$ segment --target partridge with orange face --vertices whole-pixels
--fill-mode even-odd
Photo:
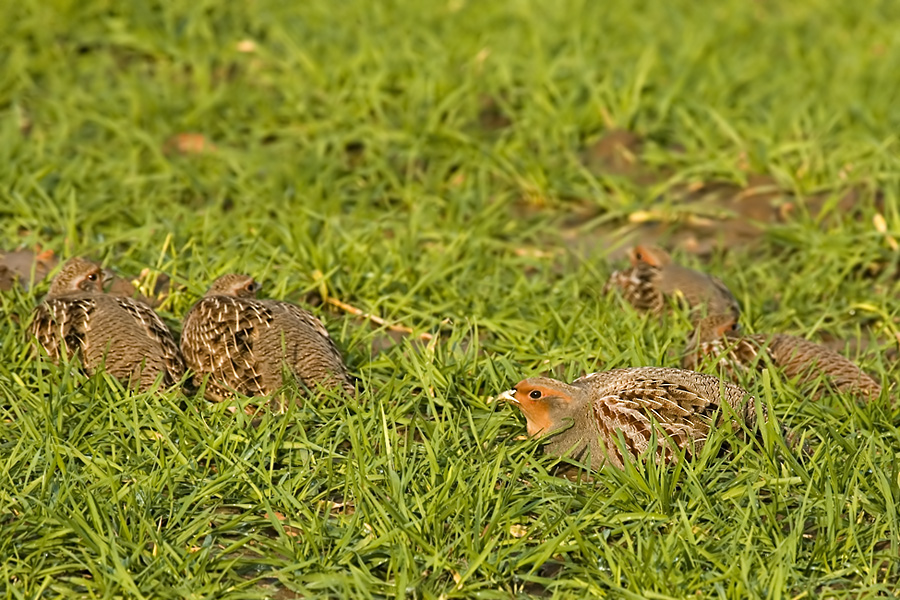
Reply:
[[[676,298],[682,301],[691,309],[702,309],[705,305],[707,314],[731,314],[738,316],[740,312],[739,306],[734,296],[721,280],[710,275],[685,267],[673,262],[669,254],[660,248],[640,245],[632,249],[630,255],[631,267],[621,271],[616,271],[611,275],[604,288],[604,293],[612,288],[620,289],[625,299],[637,309],[650,311],[659,314],[665,309],[667,298]]]
[[[834,389],[853,394],[868,400],[881,395],[881,385],[845,357],[817,343],[795,336],[783,334],[769,334],[741,335],[735,317],[728,315],[712,315],[699,322],[686,349],[681,366],[691,369],[698,368],[705,356],[714,359],[717,367],[735,381],[738,373],[765,369],[768,361],[774,365],[789,379],[796,379],[803,386],[814,387],[819,381]],[[821,390],[815,390],[815,398],[821,397]]]
[[[735,428],[742,422],[752,428],[756,422],[755,399],[743,389],[712,376],[674,368],[643,367],[619,369],[590,374],[568,384],[550,378],[538,377],[524,380],[499,397],[518,406],[525,416],[529,435],[541,437],[552,436],[544,448],[548,453],[588,461],[595,470],[607,463],[623,469],[626,454],[634,460],[649,450],[657,462],[671,462],[677,458],[676,448],[682,448],[689,457],[701,450],[723,400],[732,410]]]
[[[218,402],[238,392],[247,396],[267,396],[284,386],[283,375],[285,369],[296,377],[298,382],[310,390],[316,390],[317,386],[342,390],[351,397],[356,391],[339,352],[321,322],[310,313],[288,302],[256,299],[259,284],[250,276],[230,273],[217,279],[203,298],[194,305],[185,317],[181,346],[187,365],[194,373],[194,382],[198,387],[207,374],[206,397]]]
[[[180,380],[185,370],[181,354],[167,326],[150,307],[131,298],[114,296],[103,292],[104,275],[100,265],[77,257],[69,260],[54,279],[46,299],[34,310],[30,331],[37,342],[55,362],[62,356],[78,355],[89,374],[102,365],[108,373],[142,391],[151,387],[161,374],[163,385],[172,385]]]

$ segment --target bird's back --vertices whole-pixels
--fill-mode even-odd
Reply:
[[[168,328],[152,308],[131,298],[102,295],[97,297],[97,306],[92,315],[90,332],[85,349],[90,362],[103,360],[104,355],[106,370],[117,377],[140,376],[141,389],[147,389],[162,372],[164,385],[171,385],[179,381],[184,373],[184,365],[180,351]]]
[[[655,281],[658,288],[664,295],[669,296],[681,294],[690,308],[706,306],[708,314],[739,314],[739,306],[733,294],[721,280],[711,275],[697,271],[693,269],[672,263],[657,271]]]
[[[321,321],[309,312],[291,303],[274,300],[264,300],[263,303],[273,316],[273,326],[264,332],[259,341],[260,352],[269,361],[280,365],[282,360],[307,387],[315,389],[318,384],[327,387],[339,387],[354,395],[355,390],[344,363],[343,358]]]
[[[750,336],[759,344],[768,344],[768,351],[774,364],[780,368],[788,378],[798,377],[804,381],[812,381],[822,375],[838,390],[853,392],[861,392],[865,395],[878,396],[882,386],[847,358],[819,344],[800,337],[783,334],[776,334],[771,336],[761,335]]]

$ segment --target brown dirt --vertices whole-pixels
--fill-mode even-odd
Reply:
[[[801,197],[768,174],[747,173],[745,185],[719,180],[676,184],[668,188],[659,199],[668,200],[666,210],[660,210],[654,201],[622,218],[592,228],[589,222],[601,216],[587,201],[574,206],[565,222],[564,235],[572,239],[578,238],[578,246],[589,249],[599,244],[607,248],[611,261],[623,257],[628,247],[638,242],[653,244],[665,240],[665,245],[680,248],[699,255],[707,255],[726,248],[752,243],[760,237],[768,225],[788,222],[806,215],[827,225],[831,217],[860,214],[860,208],[870,200],[880,212],[884,204],[883,194],[862,185],[847,184]],[[611,176],[627,180],[639,189],[662,186],[671,178],[672,172],[647,166],[640,156],[646,142],[638,135],[625,130],[611,129],[581,151],[582,164],[598,177]],[[535,210],[534,205],[523,210]]]
[[[0,251],[0,291],[10,291],[18,281],[26,290],[43,280],[51,270],[55,268],[59,261],[52,250],[42,250],[39,246],[34,249],[22,248],[10,251]]]

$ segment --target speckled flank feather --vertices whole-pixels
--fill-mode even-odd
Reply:
[[[200,300],[185,317],[181,345],[187,364],[195,373],[194,381],[198,386],[205,375],[209,374],[206,395],[211,401],[231,397],[235,391],[251,397],[270,395],[283,386],[283,367],[287,367],[305,387],[315,390],[318,385],[343,389],[347,394],[355,395],[355,389],[339,352],[321,322],[311,314],[290,303],[273,300],[262,300],[215,293]]]
[[[614,271],[604,286],[603,293],[605,294],[614,289],[618,289],[629,304],[638,310],[651,312],[655,314],[661,313],[665,306],[665,299],[655,282],[654,278],[656,270],[651,267],[641,266],[635,266],[624,270]]]
[[[254,341],[263,330],[271,328],[273,319],[271,313],[260,306],[248,305],[240,299],[222,296],[201,299],[187,314],[181,336],[181,348],[188,367],[194,371],[194,384],[199,385],[204,375],[210,374],[206,390],[207,397],[213,400],[220,400],[231,396],[235,390],[249,396],[265,395],[267,390],[259,361],[254,350]]]
[[[706,440],[714,418],[723,400],[732,408],[735,429],[743,423],[752,428],[756,422],[755,401],[749,393],[740,388],[709,375],[670,368],[644,367],[612,370],[588,375],[568,384],[545,378],[532,378],[519,383],[515,388],[527,391],[537,389],[549,394],[553,390],[568,401],[551,404],[549,420],[556,425],[541,434],[552,434],[545,449],[552,454],[585,458],[589,455],[593,469],[599,468],[607,462],[618,469],[624,466],[623,449],[633,460],[650,450],[658,461],[669,462],[676,460],[678,447],[689,457],[700,451]],[[534,412],[529,396],[516,391],[513,401],[523,407],[523,413]],[[571,421],[571,427],[560,427],[564,421]],[[656,447],[651,449],[654,435]]]
[[[705,306],[707,314],[728,314],[739,315],[740,310],[736,299],[724,283],[716,277],[674,263],[664,251],[658,248],[646,248],[639,246],[632,250],[632,267],[613,273],[603,289],[618,288],[629,303],[639,310],[646,310],[659,314],[665,309],[666,299],[671,297],[685,303],[689,308],[698,309]]]
[[[151,308],[133,299],[113,296],[103,293],[99,285],[87,285],[77,278],[100,268],[81,259],[70,260],[51,285],[49,297],[33,311],[30,331],[37,342],[52,359],[58,361],[61,355],[78,356],[89,374],[102,365],[107,372],[143,391],[151,387],[159,375],[163,376],[163,385],[171,385],[179,381],[185,369],[179,349],[166,325]]]
[[[103,298],[102,304],[109,303],[128,314],[133,319],[133,323],[138,326],[137,336],[141,339],[146,338],[146,343],[142,341],[134,346],[141,348],[148,353],[144,355],[148,363],[160,365],[158,370],[165,372],[166,376],[164,383],[170,385],[180,381],[185,371],[183,359],[178,345],[175,341],[169,329],[156,312],[147,305],[133,298],[107,296]],[[116,323],[111,321],[110,326],[115,327]]]
[[[771,336],[759,335],[750,336],[754,343],[760,346],[765,346],[774,364],[780,367],[788,379],[797,377],[804,381],[817,378],[820,374],[825,376],[829,384],[842,391],[861,395],[868,398],[877,397],[881,392],[881,385],[852,362],[841,355],[821,345],[802,338],[781,334]]]
[[[668,462],[675,458],[673,446],[685,449],[688,457],[699,451],[706,440],[713,418],[723,398],[739,418],[751,428],[756,422],[755,403],[752,395],[736,386],[723,382],[712,376],[677,369],[645,367],[614,370],[588,375],[574,382],[573,386],[585,389],[593,400],[591,408],[593,418],[588,420],[605,444],[604,452],[615,467],[622,468],[623,464],[617,432],[621,432],[625,447],[633,457],[639,456],[649,448],[655,424],[657,441],[656,458]]]
[[[855,394],[867,399],[880,396],[882,386],[845,357],[819,344],[799,337],[783,334],[758,334],[743,336],[728,327],[734,321],[724,318],[709,317],[701,321],[686,349],[682,364],[686,368],[697,368],[704,356],[715,358],[716,367],[736,381],[739,373],[765,369],[767,361],[779,368],[787,379],[796,379],[800,385],[812,385],[821,379],[829,386],[840,391]],[[821,390],[814,397],[821,397]]]

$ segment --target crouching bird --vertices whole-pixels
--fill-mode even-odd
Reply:
[[[666,298],[675,298],[694,310],[705,310],[707,315],[728,314],[739,316],[740,308],[733,294],[721,280],[711,275],[675,263],[667,252],[659,247],[638,245],[630,251],[631,268],[613,272],[604,287],[604,293],[615,288],[619,289],[624,299],[637,309],[650,311],[658,315],[666,308]]]
[[[67,261],[53,280],[46,298],[33,312],[30,333],[51,359],[57,362],[62,355],[79,357],[89,375],[102,365],[109,374],[141,391],[148,390],[161,375],[163,385],[168,386],[178,382],[184,373],[184,365],[180,351],[169,329],[152,308],[132,298],[108,294],[103,291],[104,273],[100,266],[83,258],[75,257]]]
[[[323,325],[315,316],[291,303],[277,300],[262,300],[255,298],[260,286],[251,276],[240,274],[227,274],[216,280],[205,295],[190,310],[185,317],[181,339],[181,347],[187,366],[194,372],[193,381],[198,387],[208,375],[205,394],[208,400],[219,401],[232,396],[236,392],[248,396],[269,396],[284,385],[283,376],[285,372],[293,374],[301,385],[313,392],[320,386],[330,389],[338,389],[351,396],[357,394],[341,355]]]
[[[739,373],[763,371],[769,362],[779,369],[786,379],[796,379],[799,384],[813,393],[813,399],[820,399],[824,389],[852,394],[866,402],[881,395],[882,386],[850,360],[820,344],[800,337],[786,334],[764,334],[742,335],[735,316],[729,315],[712,315],[700,320],[686,348],[682,366],[691,369],[697,368],[706,357],[713,359],[719,372],[736,381]]]
[[[516,405],[526,417],[528,435],[540,437],[551,436],[545,446],[547,453],[587,461],[595,471],[607,463],[619,469],[623,468],[628,453],[633,461],[649,450],[657,462],[669,463],[677,459],[676,449],[683,449],[689,458],[702,449],[723,400],[731,408],[733,428],[738,429],[742,422],[752,429],[756,422],[755,401],[752,395],[735,385],[724,382],[713,376],[674,368],[642,367],[619,369],[587,375],[570,384],[544,377],[525,379],[499,397]],[[651,448],[654,435],[656,447]]]

